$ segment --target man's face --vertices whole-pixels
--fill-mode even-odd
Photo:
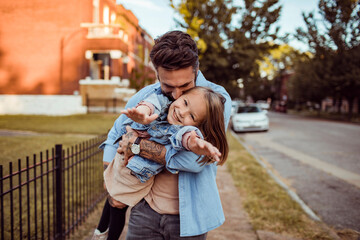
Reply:
[[[196,86],[195,85],[196,76],[193,70],[192,66],[189,67],[177,70],[169,71],[161,67],[158,67],[157,72],[157,76],[161,86],[162,92],[172,100],[177,99],[187,90],[192,88]]]

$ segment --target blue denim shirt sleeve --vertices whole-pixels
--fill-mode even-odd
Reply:
[[[150,94],[144,101],[151,103],[153,105],[155,109],[154,113],[159,114],[159,115],[165,111],[171,102],[170,101],[167,97],[160,92],[155,92],[157,93]]]
[[[182,143],[182,139],[184,134],[188,132],[195,131],[198,136],[203,139],[205,139],[204,138],[201,132],[197,127],[191,126],[182,126],[181,129],[174,134],[170,136],[169,141],[170,139],[171,144],[174,149],[179,151],[183,150],[187,150],[183,147]]]
[[[115,156],[118,145],[114,143],[117,139],[118,138],[124,134],[121,130],[122,128],[123,130],[125,120],[128,119],[125,114],[121,114],[115,121],[113,126],[109,132],[107,138],[107,139],[98,147],[104,150],[103,157],[103,161],[107,162],[111,162]],[[156,88],[160,86],[160,85],[161,84],[158,83],[147,86],[139,91],[132,97],[130,99],[127,103],[125,107],[125,108],[129,108],[134,107],[142,100],[148,95]]]
[[[204,138],[200,130],[193,126],[184,126],[175,134],[170,137],[171,144],[165,146],[167,151],[166,152],[166,156],[165,158],[167,163],[166,166],[167,170],[173,173],[178,173],[179,171],[194,172],[200,172],[205,167],[200,165],[197,160],[200,160],[202,157],[190,151],[187,151],[182,145],[182,136],[187,132],[192,131],[196,131],[197,135],[203,139]]]
[[[164,166],[160,164],[134,154],[133,158],[131,158],[126,167],[130,169],[132,173],[133,174],[143,183],[150,179],[153,176],[157,174],[161,171],[163,170]]]

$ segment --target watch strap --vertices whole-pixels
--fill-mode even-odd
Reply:
[[[134,143],[134,144],[139,145],[142,138],[138,137],[137,137]]]

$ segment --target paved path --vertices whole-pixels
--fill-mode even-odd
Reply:
[[[235,186],[232,178],[230,174],[226,169],[226,165],[218,167],[217,180],[218,187],[226,220],[224,224],[218,228],[214,230],[209,232],[207,240],[226,240],[230,239],[253,240],[258,240],[257,236],[252,227],[249,221],[249,218],[242,206],[241,196],[239,194]]]

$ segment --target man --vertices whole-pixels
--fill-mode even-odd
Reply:
[[[143,157],[163,164],[167,168],[155,177],[154,183],[149,194],[132,209],[129,221],[127,239],[179,239],[183,237],[190,237],[190,239],[206,239],[207,232],[221,225],[225,220],[216,183],[216,172],[217,168],[215,164],[202,166],[196,162],[199,156],[189,151],[176,151],[170,145],[165,146],[143,139],[139,141],[137,134],[128,127],[126,134],[118,131],[127,116],[121,115],[115,122],[113,127],[109,133],[108,138],[101,146],[104,150],[104,161],[109,162],[114,158],[116,151],[125,155],[125,160],[136,153]],[[229,123],[231,107],[231,99],[224,88],[206,80],[199,70],[198,53],[195,41],[187,34],[180,31],[173,31],[167,33],[155,40],[155,44],[150,54],[151,60],[155,68],[159,82],[142,89],[127,102],[126,108],[134,107],[147,96],[160,87],[163,93],[171,99],[178,99],[183,92],[195,86],[203,86],[211,88],[224,96],[226,100],[224,114],[226,127]],[[123,137],[119,144],[119,149],[117,150],[118,145],[113,143],[123,134]],[[140,151],[132,149],[133,144],[140,146]]]

